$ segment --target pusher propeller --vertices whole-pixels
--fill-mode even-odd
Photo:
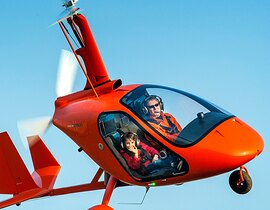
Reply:
[[[27,137],[37,135],[42,136],[48,129],[52,123],[51,119],[52,118],[48,116],[46,117],[40,117],[38,118],[25,120],[19,121],[17,123],[18,130],[22,141],[25,148],[29,149],[28,144]]]
[[[57,97],[59,97],[67,95],[71,93],[73,88],[76,72],[78,66],[77,61],[74,55],[74,54],[69,51],[65,50],[62,50],[60,56],[57,79],[56,84],[56,93]],[[25,147],[28,148],[28,146],[27,137],[37,135],[41,136],[45,134],[48,129],[52,124],[52,117],[48,116],[44,117],[42,117],[31,119],[26,120],[18,121],[17,125],[19,132],[21,138]]]
[[[57,79],[56,86],[56,93],[57,97],[59,97],[70,94],[72,91],[75,79],[76,73],[76,72],[78,65],[77,61],[74,55],[74,54],[69,51],[65,50],[62,50],[61,53],[59,62]]]

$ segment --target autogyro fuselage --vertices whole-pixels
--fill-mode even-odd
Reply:
[[[91,182],[82,185],[54,188],[54,184],[60,170],[60,165],[38,135],[27,137],[34,166],[34,172],[30,174],[7,132],[0,133],[0,164],[1,170],[0,194],[13,194],[13,197],[0,202],[0,209],[15,204],[19,206],[21,202],[31,199],[46,196],[52,196],[78,192],[105,189],[102,203],[89,209],[94,210],[107,210],[112,209],[109,205],[110,198],[115,187],[131,185],[144,186],[148,189],[153,186],[180,184],[209,177],[227,172],[239,168],[230,175],[229,182],[232,189],[236,192],[242,194],[249,192],[252,182],[245,164],[257,156],[263,151],[264,143],[259,134],[253,129],[234,115],[203,99],[183,91],[163,86],[138,84],[130,85],[122,85],[121,80],[110,80],[91,31],[85,18],[75,6],[76,0],[66,1],[64,5],[69,11],[68,15],[58,21],[61,28],[86,78],[86,84],[84,90],[69,94],[64,94],[55,101],[55,112],[52,120],[53,124],[70,137],[78,146],[80,151],[84,152],[100,166]],[[136,145],[131,148],[137,149],[137,153],[132,153],[125,144],[126,133],[135,134]],[[67,27],[63,24],[66,19],[77,40],[77,50],[73,47]],[[153,158],[147,153],[145,147],[151,147],[156,153]],[[145,170],[147,164],[156,166],[151,170]],[[160,166],[156,168],[158,162],[167,163]],[[104,173],[104,181],[99,179]],[[135,160],[139,167],[135,169]]]
[[[226,172],[242,166],[258,155],[263,150],[263,142],[261,137],[250,127],[238,118],[207,101],[186,92],[156,85],[122,85],[120,80],[111,81],[108,75],[99,53],[92,34],[86,20],[80,13],[68,19],[73,28],[79,27],[77,36],[83,44],[81,48],[74,50],[75,54],[80,55],[83,59],[88,80],[84,90],[70,95],[58,98],[55,103],[56,106],[53,123],[64,132],[103,169],[111,175],[128,184],[148,186],[153,185],[166,185],[180,183],[208,177]],[[177,174],[166,169],[144,176],[129,168],[126,162],[120,153],[121,147],[121,137],[123,133],[129,131],[136,132],[142,142],[154,147],[159,151],[165,151],[169,155],[181,162],[181,168]],[[168,112],[176,118],[183,129],[173,142],[153,127],[148,121],[143,109],[145,109],[145,100],[150,94],[160,97],[164,106],[163,113]]]

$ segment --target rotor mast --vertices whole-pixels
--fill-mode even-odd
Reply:
[[[87,74],[91,81],[94,87],[110,81],[106,68],[104,64],[96,43],[93,35],[86,19],[83,15],[79,14],[72,17],[77,26],[79,27],[84,44],[84,47],[82,47],[76,50],[76,53],[82,57],[84,61],[86,68],[86,70]],[[86,89],[87,89],[91,88],[89,82],[87,82],[85,88]]]
[[[93,35],[86,19],[82,14],[77,14],[78,8],[73,8],[73,10],[67,18],[67,20],[72,29],[73,32],[76,37],[77,41],[79,42],[80,46],[76,45],[77,49],[76,50],[72,44],[72,42],[69,38],[69,33],[62,20],[58,22],[66,38],[82,69],[87,79],[86,84],[84,89],[94,89],[96,87],[106,83],[110,81],[107,71],[96,43]],[[78,57],[78,54],[83,59],[84,65],[83,65]]]

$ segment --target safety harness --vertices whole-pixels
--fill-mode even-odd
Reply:
[[[170,127],[165,126],[161,124],[162,123],[154,119],[150,118],[149,119],[148,121],[152,122],[160,126],[162,129],[171,134],[179,133],[179,131],[176,125],[170,120],[171,116],[168,116],[164,114],[165,117]]]
[[[140,146],[138,146],[138,150],[140,151],[140,168],[138,170],[143,174],[147,173],[146,167],[143,165],[148,161],[152,162],[152,158],[150,154],[144,149]],[[130,152],[129,150],[125,149],[126,153],[131,156],[134,157],[134,153]]]

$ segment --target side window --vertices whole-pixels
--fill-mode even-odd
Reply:
[[[103,113],[99,118],[99,129],[106,143],[114,154],[117,159],[129,174],[138,180],[144,181],[170,177],[180,175],[187,173],[188,169],[187,163],[180,157],[171,151],[170,151],[154,139],[139,126],[132,118],[125,114],[113,112],[114,113]]]

